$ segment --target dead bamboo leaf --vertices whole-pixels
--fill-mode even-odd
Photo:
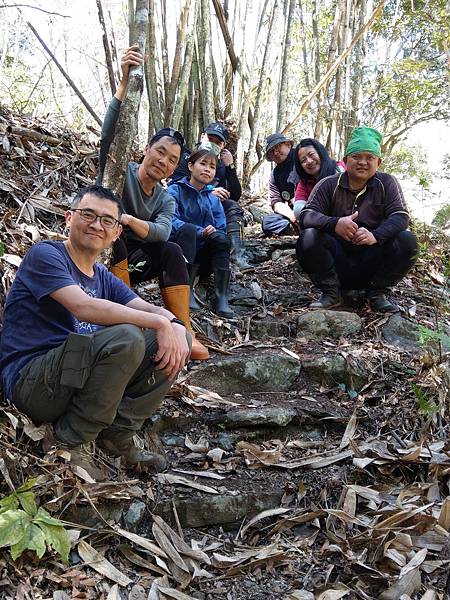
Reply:
[[[414,555],[414,557],[401,569],[399,577],[401,578],[403,577],[412,570],[420,566],[424,561],[426,557],[427,553],[427,549],[422,549]]]
[[[115,567],[103,556],[84,540],[81,540],[78,544],[78,552],[81,558],[86,564],[99,573],[123,587],[125,587],[133,582],[131,579],[122,573]]]
[[[438,520],[438,524],[446,531],[448,532],[450,528],[450,496],[447,496],[444,500],[441,509]]]
[[[290,510],[288,508],[279,508],[271,509],[263,511],[254,517],[241,529],[240,533],[240,537],[243,538],[247,530],[260,520],[273,516],[284,514]]]
[[[380,600],[399,600],[403,595],[412,596],[421,588],[421,577],[419,567],[408,572],[405,576],[401,578],[392,586],[387,590],[378,595]]]
[[[153,555],[164,558],[167,558],[167,556],[158,546],[151,542],[147,539],[139,535],[120,528],[118,527],[114,527],[114,531],[118,534],[127,539],[131,541],[137,545],[148,551]]]
[[[216,494],[220,493],[214,488],[195,482],[183,477],[167,473],[165,474],[158,474],[158,480],[162,483],[168,483],[196,489],[207,493]]]
[[[195,598],[175,589],[160,586],[159,589],[160,592],[165,595],[175,599],[176,600],[195,600]]]
[[[168,538],[155,521],[152,527],[152,532],[158,544],[161,548],[172,561],[182,570],[189,573],[189,569],[177,551]]]
[[[107,599],[108,600],[121,600],[121,596],[119,590],[118,584],[114,584],[111,588],[108,594]]]
[[[357,425],[356,409],[351,416],[349,420],[345,430],[341,441],[339,446],[339,450],[342,450],[349,445],[350,441],[353,440]]]

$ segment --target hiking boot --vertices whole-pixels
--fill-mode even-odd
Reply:
[[[165,456],[156,452],[152,452],[136,447],[132,437],[131,439],[118,441],[113,438],[100,438],[96,441],[101,449],[111,456],[121,458],[121,462],[124,467],[134,467],[139,464],[143,468],[151,470],[155,472],[161,472],[168,468],[168,462]]]
[[[330,268],[327,272],[310,274],[309,276],[314,284],[322,291],[321,297],[317,300],[310,303],[309,308],[314,309],[329,309],[337,307],[341,305],[342,301],[340,289],[340,282],[337,274],[334,268]]]
[[[371,310],[375,312],[386,313],[394,313],[400,311],[400,307],[397,305],[389,301],[384,290],[374,290],[367,293],[367,297]]]
[[[108,480],[107,473],[95,463],[93,444],[91,443],[75,446],[70,446],[64,443],[55,436],[53,432],[48,429],[42,443],[42,447],[45,453],[53,452],[54,454],[63,453],[71,454],[68,462],[71,467],[78,467],[82,469],[94,480],[99,482]]]
[[[215,310],[216,314],[225,318],[234,318],[234,313],[231,309],[228,303],[228,291],[231,272],[226,269],[214,269],[214,281],[216,302],[215,303]]]

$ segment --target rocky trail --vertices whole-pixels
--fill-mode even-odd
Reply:
[[[416,268],[393,293],[403,312],[391,317],[370,312],[362,298],[354,295],[340,311],[311,311],[306,307],[315,293],[295,260],[295,238],[264,239],[258,234],[263,201],[248,197],[245,201],[255,223],[247,227],[246,249],[253,269],[233,275],[231,302],[236,318],[221,320],[208,309],[210,288],[200,284],[199,297],[206,306],[193,318],[200,337],[211,349],[211,361],[189,364],[158,413],[150,420],[138,443],[162,446],[171,462],[170,470],[157,475],[124,471],[112,464],[112,482],[96,483],[67,467],[64,452],[44,454],[40,444],[45,431],[3,402],[0,413],[0,445],[1,497],[6,497],[32,478],[35,502],[64,523],[71,542],[68,565],[51,548],[40,561],[31,550],[13,562],[6,544],[1,519],[5,506],[0,500],[0,592],[1,598],[66,600],[72,598],[113,600],[224,599],[334,600],[339,598],[440,599],[449,598],[450,516],[448,413],[450,381],[450,334],[448,270],[449,242],[443,234],[416,224],[422,249]],[[9,157],[10,164],[0,170],[1,193],[0,224],[4,254],[0,258],[2,292],[7,292],[20,257],[32,242],[62,231],[59,200],[49,199],[46,205],[23,204],[18,188],[30,195],[31,180],[15,177],[21,163],[33,172],[32,160],[42,163],[49,182],[52,156],[35,147]],[[90,177],[91,157],[72,166],[81,177]],[[151,283],[139,289],[143,296],[159,301],[158,287]]]

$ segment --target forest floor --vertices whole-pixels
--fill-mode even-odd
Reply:
[[[12,493],[33,514],[30,492],[38,505],[64,522],[71,541],[68,565],[50,547],[40,560],[32,550],[13,561],[9,553],[5,523],[8,501],[0,499],[1,599],[43,599],[164,600],[168,598],[333,600],[340,598],[422,599],[449,598],[450,520],[448,405],[450,384],[449,239],[439,231],[414,224],[422,245],[414,271],[394,290],[393,297],[403,309],[396,317],[373,314],[359,297],[338,311],[311,311],[306,307],[315,292],[295,263],[295,239],[263,240],[256,225],[247,227],[247,250],[254,268],[233,278],[231,300],[237,318],[226,321],[210,312],[207,285],[198,292],[206,307],[194,317],[201,337],[211,347],[211,361],[189,365],[137,442],[152,446],[159,443],[172,463],[168,471],[155,476],[122,470],[96,451],[96,459],[110,470],[111,482],[94,484],[83,472],[72,472],[63,453],[43,453],[41,442],[45,432],[4,402],[0,408],[0,491],[3,499]],[[0,231],[3,254],[0,258],[2,299],[10,286],[20,258],[33,242],[62,234],[65,196],[94,177],[96,149],[69,132],[52,131],[52,135],[66,141],[67,146],[58,148],[6,134],[0,168]],[[152,283],[139,289],[143,296],[160,301],[157,289]],[[0,118],[0,156],[7,128],[12,116]],[[40,133],[47,133],[40,123],[19,123]],[[257,199],[245,198],[248,209],[263,203]],[[12,492],[29,480],[30,490]]]

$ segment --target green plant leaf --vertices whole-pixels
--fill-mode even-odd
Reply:
[[[0,547],[8,546],[16,544],[20,541],[26,532],[31,522],[30,516],[23,510],[18,509],[16,510],[9,510],[1,514],[0,515]]]
[[[20,504],[25,511],[33,518],[36,514],[38,509],[37,509],[34,492],[29,491],[18,494],[18,497]]]
[[[45,538],[44,534],[38,526],[32,523],[30,523],[23,536],[22,539],[11,547],[11,555],[14,561],[26,550],[34,550],[39,558],[43,556],[46,550]]]
[[[60,520],[50,516],[50,515],[44,508],[40,507],[37,512],[36,516],[34,517],[33,522],[38,523],[42,523],[55,526],[61,527],[63,526]]]
[[[38,525],[42,532],[48,545],[52,547],[61,557],[64,562],[67,564],[70,547],[70,540],[67,532],[62,525],[50,525],[43,522],[39,522]]]
[[[0,256],[3,256],[4,254],[4,245],[1,241],[0,243]]]
[[[5,497],[0,500],[0,514],[5,512],[9,510],[14,510],[18,508],[19,504],[19,502],[16,494],[12,494]]]
[[[436,413],[439,409],[439,408],[434,402],[430,402],[425,395],[422,389],[416,384],[412,382],[411,386],[416,397],[419,409],[419,411],[427,415],[432,415]]]
[[[30,479],[24,484],[16,490],[17,495],[18,494],[23,492],[28,491],[36,485],[38,477],[35,477]]]

